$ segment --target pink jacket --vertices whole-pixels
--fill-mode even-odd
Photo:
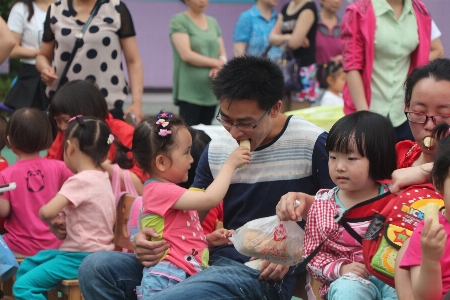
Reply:
[[[369,106],[371,98],[371,88],[370,86],[373,68],[374,56],[374,44],[376,24],[376,19],[371,0],[358,0],[347,7],[346,12],[341,25],[341,38],[343,47],[344,65],[344,71],[359,70],[361,73],[366,99]],[[419,43],[416,49],[411,55],[411,61],[409,73],[417,66],[425,65],[429,61],[431,30],[431,18],[424,4],[419,0],[412,0],[412,5],[415,12],[418,28]],[[351,98],[347,83],[343,89],[344,107],[344,113],[348,114],[356,111],[354,104]]]

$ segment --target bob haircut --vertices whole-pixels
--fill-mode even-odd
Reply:
[[[218,73],[212,83],[212,89],[217,99],[221,102],[227,100],[231,101],[250,100],[256,100],[259,108],[266,111],[274,106],[277,102],[283,98],[284,94],[284,78],[279,66],[267,58],[252,56],[240,56],[232,59],[227,62]]]
[[[433,167],[431,172],[431,176],[436,189],[442,193],[444,192],[445,182],[449,174],[450,162],[450,138],[449,133],[450,125],[443,123],[438,125],[433,129],[432,136],[438,140],[438,148],[437,152],[435,156]]]
[[[376,113],[368,111],[360,111],[347,115],[338,120],[332,127],[328,135],[326,143],[326,152],[333,151],[348,154],[357,150],[361,156],[366,157],[369,161],[369,175],[371,179],[376,181],[391,178],[391,174],[396,168],[396,153],[395,148],[396,140],[395,131],[390,121],[386,118]],[[356,149],[353,148],[356,144]]]
[[[55,94],[50,105],[49,111],[52,116],[57,116],[62,114],[66,114],[72,117],[77,115],[88,116],[92,116],[105,121],[108,117],[108,110],[106,101],[103,95],[95,84],[89,81],[81,80],[74,80],[61,87]]]
[[[52,131],[50,121],[44,112],[35,108],[22,108],[17,110],[12,114],[6,127],[6,136],[9,136],[9,143],[7,143],[9,147],[13,147],[25,153],[35,153],[49,148],[53,141]]]
[[[408,109],[411,99],[413,89],[418,82],[422,79],[427,78],[433,78],[437,81],[443,80],[450,81],[450,60],[446,58],[438,58],[424,66],[415,68],[409,75],[406,80],[404,84],[405,92],[405,105]]]

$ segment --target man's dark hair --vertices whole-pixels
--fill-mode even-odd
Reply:
[[[278,101],[282,99],[284,94],[284,79],[281,70],[277,64],[266,58],[251,56],[240,56],[232,59],[226,63],[216,76],[212,83],[212,89],[215,95],[220,102],[226,100],[232,101],[249,100],[253,100],[257,101],[259,108],[266,111],[275,105]]]

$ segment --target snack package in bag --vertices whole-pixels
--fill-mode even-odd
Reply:
[[[4,282],[11,278],[16,272],[19,266],[18,262],[2,237],[0,235],[0,282]]]
[[[248,222],[244,225],[236,230],[230,238],[234,245],[237,251],[244,255],[267,260],[273,263],[291,266],[296,264],[302,261],[304,232],[302,228],[294,221],[281,221],[276,215],[271,217],[261,218]]]

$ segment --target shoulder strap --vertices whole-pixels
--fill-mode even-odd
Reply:
[[[263,53],[262,52],[261,57],[265,57],[263,58],[267,57],[268,53],[270,50],[272,46],[270,43],[265,49]]]
[[[61,75],[59,83],[57,89],[59,89],[65,82],[63,79],[65,78],[77,51],[82,45],[83,39],[84,34],[95,16],[98,12],[102,4],[103,4],[107,1],[105,0],[98,0],[95,5],[88,19],[82,28],[81,32],[75,34],[75,36],[76,40],[68,61],[67,62],[63,71]]]

